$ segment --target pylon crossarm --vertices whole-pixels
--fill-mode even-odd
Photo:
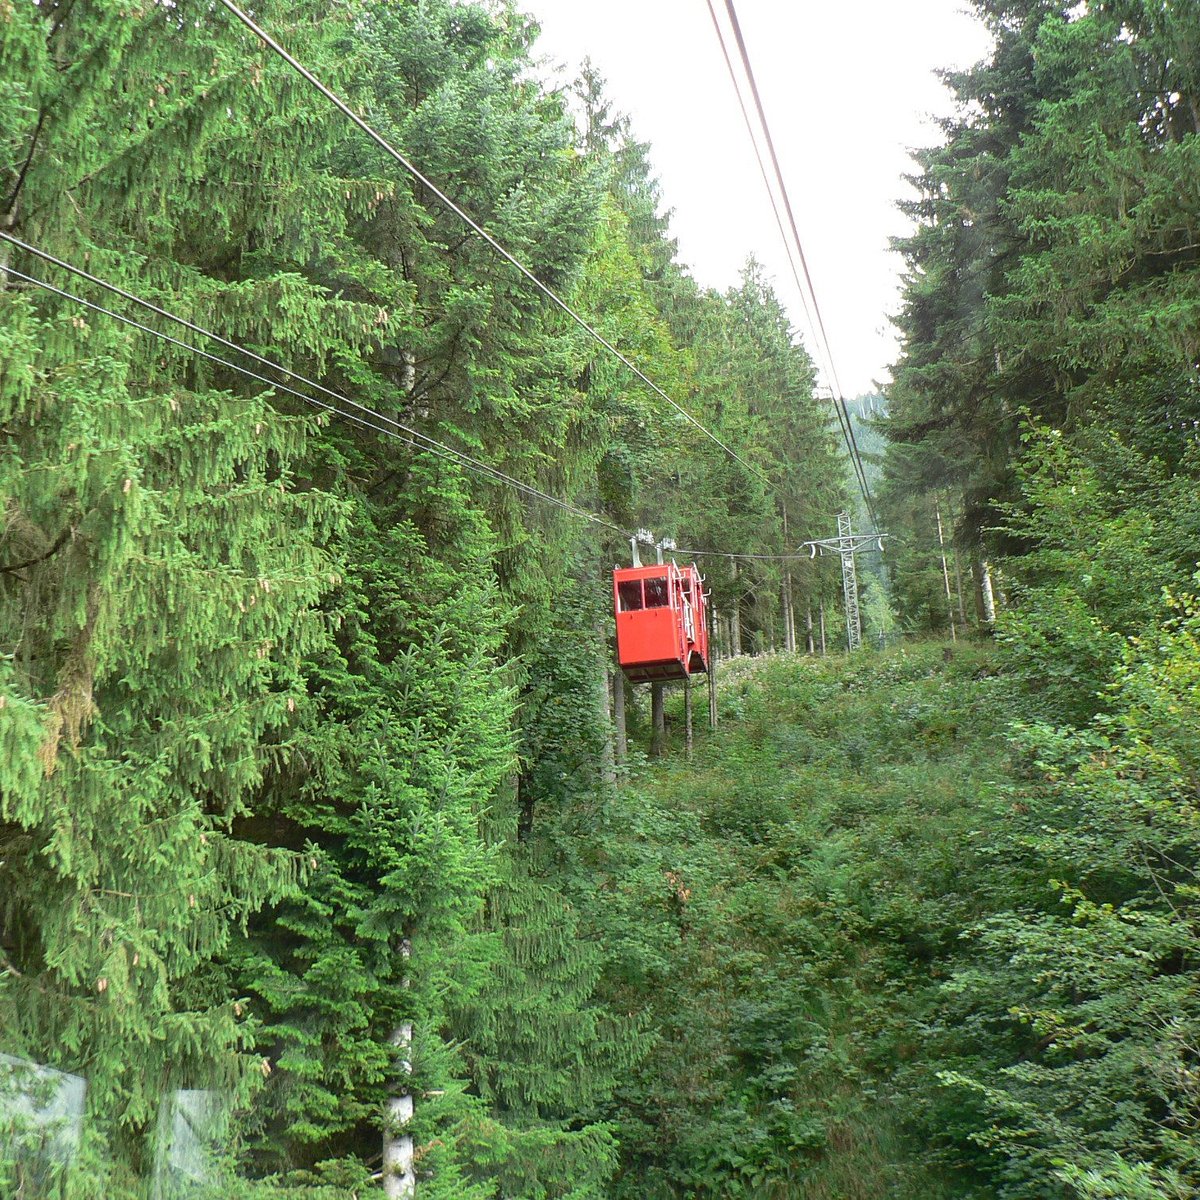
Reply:
[[[834,553],[852,552],[857,553],[867,550],[882,550],[882,542],[889,534],[853,534],[845,537],[825,539],[814,539],[800,544],[799,550],[809,550],[811,556],[828,551]]]

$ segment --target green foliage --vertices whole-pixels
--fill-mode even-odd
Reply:
[[[609,954],[602,989],[616,1009],[643,1014],[656,1040],[616,1093],[611,1115],[624,1149],[615,1196],[967,1196],[962,1176],[925,1157],[921,1143],[939,1064],[924,1057],[915,1030],[937,1010],[937,978],[959,952],[958,931],[984,909],[975,893],[987,849],[970,847],[969,836],[1000,802],[994,788],[977,789],[976,776],[1002,767],[1003,692],[976,651],[943,663],[940,646],[835,665],[780,656],[728,673],[721,694],[722,731],[702,743],[694,764],[675,761],[636,771],[583,849],[577,891]]]
[[[493,868],[479,833],[480,814],[511,767],[511,700],[494,662],[500,636],[495,585],[487,566],[488,544],[477,517],[461,509],[462,497],[444,480],[439,488],[438,556],[396,503],[374,504],[360,496],[347,546],[349,563],[336,599],[337,643],[308,665],[308,699],[294,743],[304,771],[284,770],[272,781],[251,827],[263,837],[274,827],[295,844],[321,847],[305,896],[256,923],[251,943],[237,957],[238,988],[261,997],[264,1039],[272,1043],[277,1066],[265,1100],[272,1114],[259,1141],[271,1144],[258,1156],[269,1163],[302,1163],[340,1134],[367,1137],[392,1083],[392,1030],[415,1015],[440,1026],[447,989],[479,987],[479,978],[451,968],[443,951],[464,953],[467,927]],[[445,1064],[431,1064],[432,1079],[414,1062],[414,1085],[443,1089]],[[420,507],[415,478],[405,506]]]
[[[87,350],[52,334],[63,318],[50,320],[42,350],[31,357],[32,387],[5,391],[0,425],[21,433],[0,478],[7,516],[2,641],[7,651],[5,725],[12,752],[0,806],[4,852],[2,921],[7,969],[0,992],[8,1048],[37,1059],[89,1066],[93,1118],[115,1138],[147,1126],[167,1080],[229,1085],[244,1072],[247,1035],[232,1000],[210,986],[210,963],[254,910],[295,890],[302,871],[296,856],[246,844],[234,831],[276,754],[300,693],[299,659],[325,636],[317,606],[333,575],[322,546],[341,520],[336,504],[291,482],[306,431],[296,422],[270,416],[262,402],[177,388],[130,394],[127,369],[113,357],[123,340],[110,329],[87,330]],[[15,329],[39,329],[23,296],[4,295]]]
[[[1197,1191],[1195,1151],[1194,738],[1196,619],[1189,601],[1175,603],[1196,563],[1195,256],[1197,120],[1193,14],[1137,2],[1083,5],[978,3],[997,40],[990,60],[949,80],[962,104],[942,147],[920,155],[918,232],[903,245],[912,271],[901,325],[906,349],[891,390],[886,508],[913,541],[897,561],[899,594],[911,603],[930,588],[931,504],[952,490],[959,548],[1004,555],[1002,582],[1008,604],[996,626],[1026,720],[1013,739],[1018,775],[986,827],[989,870],[981,918],[966,925],[926,1039],[946,1090],[930,1093],[933,1152],[966,1167],[996,1195],[1016,1197],[1181,1197]]]
[[[1003,516],[1023,495],[1030,500],[1029,428],[1049,427],[1093,464],[1109,431],[1160,480],[1170,478],[1188,461],[1195,387],[1196,223],[1200,210],[1194,161],[1200,146],[1192,56],[1195,35],[1188,20],[1152,4],[980,3],[975,6],[996,36],[992,56],[971,70],[947,77],[960,108],[946,127],[946,144],[918,155],[920,200],[907,207],[919,229],[900,244],[911,269],[900,327],[905,346],[889,396],[887,481],[884,490],[890,525],[910,528],[915,547],[932,541],[922,510],[938,492],[952,492],[958,546],[976,553],[1023,555],[1043,534]],[[1062,648],[1070,662],[1105,656],[1090,597],[1068,609]],[[1113,465],[1121,484],[1101,473],[1105,509],[1090,516],[1096,525],[1134,506],[1117,498],[1130,477],[1126,466]],[[900,594],[918,600],[929,567],[920,554],[900,564]],[[1031,603],[1033,625],[1050,633],[1046,594]],[[1096,670],[1085,665],[1081,691],[1095,692]],[[1062,704],[1061,714],[1086,718],[1090,699],[1074,709]],[[1184,525],[1190,527],[1190,502],[1177,493]],[[1147,583],[1144,563],[1130,581],[1130,588]],[[1158,588],[1151,585],[1142,594],[1153,604]],[[1139,535],[1126,527],[1129,553]]]
[[[1059,431],[1035,427],[1025,438],[1025,456],[1017,470],[1022,503],[1011,511],[1009,527],[1029,549],[1008,563],[1016,606],[1002,617],[997,633],[1007,642],[1015,669],[1037,695],[1036,710],[1059,720],[1082,723],[1105,705],[1104,692],[1118,666],[1125,638],[1150,634],[1160,620],[1162,591],[1187,575],[1193,565],[1197,513],[1191,452],[1172,472],[1160,458],[1149,458],[1114,431],[1096,425],[1069,440]]]
[[[21,282],[10,267],[134,314],[123,302],[5,245],[0,269],[0,1050],[82,1074],[89,1083],[84,1143],[67,1192],[125,1200],[161,1174],[171,1095],[181,1088],[219,1092],[224,1144],[206,1148],[195,1194],[334,1198],[371,1188],[390,1102],[409,1092],[422,1198],[595,1200],[632,1185],[622,1093],[651,1056],[653,1006],[632,1001],[635,988],[669,975],[675,913],[647,940],[639,929],[602,940],[642,904],[659,918],[665,869],[622,844],[652,899],[622,891],[595,831],[623,828],[606,693],[608,568],[624,547],[586,535],[575,519],[350,422],[333,424],[233,369]],[[643,392],[431,197],[216,7],[0,3],[0,227],[578,505],[691,542],[771,554],[826,528],[846,489],[827,414],[813,399],[813,368],[758,264],[725,296],[700,290],[676,262],[646,150],[607,109],[600,80],[585,76],[586,129],[573,130],[564,97],[536,83],[530,21],[505,5],[363,1],[340,10],[268,3],[254,13],[397,145],[777,487],[778,495]],[[783,1155],[817,1144],[818,1126],[774,1095],[799,1077],[809,998],[794,962],[777,970],[778,996],[751,994],[711,1026],[731,1029],[740,1089],[703,1130],[683,1129],[669,1175],[690,1155],[705,1178],[768,1179]],[[778,641],[784,581],[773,565],[736,570],[712,569],[720,606],[739,606],[747,645]],[[764,1134],[733,1162],[709,1135],[723,1119]],[[725,935],[780,915],[766,892],[746,896]],[[829,592],[829,572],[797,565],[790,578],[806,598]]]
[[[960,1069],[946,1075],[947,1084],[976,1091],[984,1124],[970,1137],[994,1156],[1002,1194],[1048,1196],[1105,1196],[1122,1178],[1141,1195],[1169,1196],[1193,1193],[1199,1180],[1191,1131],[1200,1099],[1193,1076],[1197,1013],[1194,939],[1197,743],[1192,712],[1200,676],[1200,621],[1191,602],[1180,602],[1160,633],[1128,648],[1116,673],[1110,712],[1082,732],[1033,725],[1019,739],[1035,785],[1009,849],[1041,883],[1023,905],[999,913],[975,929],[976,961],[950,984],[951,1006],[943,1033],[951,1045],[963,1043],[955,1025],[981,1031]]]

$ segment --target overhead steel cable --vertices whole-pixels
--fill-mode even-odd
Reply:
[[[828,352],[830,345],[810,271],[798,231],[798,227],[767,118],[733,0],[724,0],[743,66],[762,130],[801,265],[812,299],[819,333]],[[830,354],[830,367],[834,375],[833,382],[840,393],[841,389]]]
[[[92,301],[11,266],[6,267],[7,273],[44,290],[256,381],[271,389],[293,396],[311,406],[423,452],[454,462],[470,472],[562,509],[580,518],[626,536],[629,532],[614,523],[522,481],[418,430],[313,382],[281,365],[193,324],[189,321],[68,264],[62,264],[68,269],[167,318],[214,340],[271,368],[313,386],[358,410],[352,413],[301,391]]]
[[[680,547],[676,552],[681,556],[697,558],[702,557],[715,557],[742,560],[765,561],[793,561],[797,560],[812,561],[814,556],[810,553],[770,554],[756,554],[733,552],[712,551]],[[857,552],[862,553],[874,553],[879,551],[868,548]],[[873,533],[863,537],[875,537]],[[806,545],[811,543],[802,543]]]
[[[877,525],[872,498],[835,362],[816,291],[804,252],[790,198],[738,17],[734,0],[724,0],[726,8],[772,164],[778,188],[784,204],[792,236],[812,301],[816,323],[834,391],[834,406],[860,490],[873,523]],[[740,89],[727,52],[725,56],[740,102]],[[725,47],[719,24],[715,23],[724,53]]]
[[[736,10],[735,0],[723,0],[751,92],[799,258],[812,300],[816,323],[825,352],[835,393],[835,407],[839,408],[839,419],[844,421],[844,432],[847,436],[847,446],[866,507],[873,523],[878,526],[872,497],[841,385],[816,291],[804,252],[790,198]]]
[[[835,360],[817,295],[798,230],[798,226],[753,69],[733,0],[724,0],[772,163],[779,191],[782,197],[793,239],[808,286],[834,393],[834,403],[854,472],[872,523],[878,526],[871,494],[852,422],[838,375]]]
[[[734,65],[729,54],[727,43],[717,15],[713,0],[706,0],[708,9],[718,41],[735,93],[747,132],[789,263],[798,294],[808,325],[815,334],[816,324],[810,311],[806,292],[800,280],[799,268],[784,226],[783,220],[754,129],[753,124]]]
[[[43,290],[260,383],[267,388],[290,395],[319,410],[424,452],[451,462],[491,482],[510,487],[534,499],[546,502],[586,521],[628,538],[636,536],[632,531],[514,477],[393,417],[383,414],[280,363],[173,312],[121,286],[0,230],[0,240],[113,294],[311,388],[330,399],[325,401],[67,290],[7,264],[6,273]],[[680,547],[679,555],[761,561],[788,561],[812,557],[801,553],[757,554]],[[355,411],[345,411],[340,405],[346,404]]]
[[[813,338],[816,355],[823,361],[832,379],[836,376],[836,370],[827,345],[823,345],[810,309],[806,287],[801,281],[799,268],[793,248],[793,239],[789,238],[760,147],[751,116],[746,104],[741,83],[730,55],[724,31],[721,26],[713,0],[706,0],[711,20],[736,97],[772,210],[804,314]],[[856,460],[849,416],[844,404],[840,404],[831,389],[831,402],[857,483],[861,491],[865,482]],[[797,241],[796,246],[803,253]]]
[[[282,364],[257,353],[115,284],[0,230],[0,238],[28,253],[204,337],[293,379],[341,404],[346,404],[373,419],[384,422],[430,448],[435,447],[463,463],[487,472],[498,479],[561,506],[569,504],[509,476],[497,468],[394,418],[381,413]],[[218,358],[220,363],[311,402],[312,398]],[[344,416],[348,416],[330,405],[319,405]],[[100,311],[123,320],[121,316],[101,307]],[[139,329],[156,332],[135,322]],[[571,507],[579,515],[592,515]],[[205,351],[195,348],[197,353],[210,357]],[[187,348],[189,343],[175,342]],[[373,429],[369,422],[360,422]]]
[[[349,105],[231,0],[220,0],[221,4],[257,38],[317,90],[362,132],[428,190],[541,293],[622,364],[654,394],[664,401],[719,448],[770,487],[772,483],[765,474],[735,451],[650,378],[583,316],[521,261],[375,129]]]

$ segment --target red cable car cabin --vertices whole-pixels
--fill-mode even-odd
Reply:
[[[708,669],[708,631],[702,581],[695,565],[682,568],[673,563],[614,570],[614,590],[618,659],[623,672],[631,682],[660,682],[680,680]]]

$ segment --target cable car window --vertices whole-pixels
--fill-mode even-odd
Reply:
[[[645,580],[645,602],[647,608],[656,607],[666,607],[669,603],[667,583],[666,578],[650,578]]]
[[[618,584],[619,607],[620,611],[629,611],[640,610],[643,606],[641,580],[625,580]]]

